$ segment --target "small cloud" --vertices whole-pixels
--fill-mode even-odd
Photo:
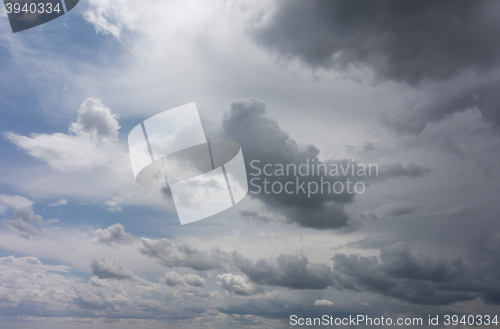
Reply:
[[[121,212],[122,208],[121,207],[124,203],[124,202],[123,198],[119,197],[116,197],[111,200],[107,201],[104,203],[108,210],[112,212]]]
[[[316,300],[314,304],[316,306],[333,306],[334,304],[334,303],[328,300]]]
[[[24,208],[28,208],[34,205],[35,203],[29,199],[26,198],[21,196],[15,195],[6,195],[0,194],[0,213],[8,209],[9,208],[19,209]]]
[[[126,269],[124,265],[113,259],[109,258],[103,258],[100,257],[92,259],[91,264],[91,269],[92,273],[99,279],[107,279],[126,280],[124,279],[134,280],[137,278],[130,270]]]
[[[101,244],[111,245],[115,244],[132,244],[133,238],[129,233],[125,232],[124,228],[121,224],[117,223],[117,224],[110,226],[105,229],[99,229],[94,232],[96,237],[95,242]]]
[[[55,207],[64,206],[68,204],[68,201],[66,199],[62,199],[54,203],[49,204],[48,207]]]
[[[227,274],[218,275],[216,281],[218,285],[219,285],[228,292],[236,295],[245,296],[250,296],[262,293],[264,292],[263,288],[254,286],[253,284],[249,282],[242,276],[234,275],[230,273],[225,273]]]

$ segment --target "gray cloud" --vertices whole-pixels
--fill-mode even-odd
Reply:
[[[164,276],[160,278],[159,282],[171,287],[182,287],[189,286],[201,288],[205,287],[205,279],[195,274],[190,274],[182,275],[176,272],[168,272],[164,274]]]
[[[187,267],[198,271],[207,270],[222,270],[228,268],[236,268],[248,277],[253,283],[272,286],[278,286],[296,289],[324,289],[332,284],[332,270],[328,265],[310,263],[307,258],[303,256],[281,255],[274,259],[259,259],[254,262],[235,251],[230,255],[216,248],[206,251],[200,250],[186,243],[181,243],[165,239],[153,240],[142,238],[143,246],[140,250],[142,253],[159,260],[161,264],[169,268],[180,267]],[[218,283],[227,290],[236,293],[228,288],[232,286],[242,294],[250,289],[256,293],[262,291],[258,288],[250,288],[250,282],[243,290],[245,280],[242,276],[223,275],[218,278]],[[173,274],[168,278],[164,277],[162,280],[170,282],[174,287],[180,278]]]
[[[380,168],[380,173],[379,177],[382,179],[386,178],[399,179],[419,178],[429,174],[431,169],[425,167],[414,164],[410,164],[406,167],[399,163],[394,163],[392,164],[382,165]]]
[[[100,257],[92,259],[91,264],[91,269],[92,273],[100,279],[115,279],[119,280],[128,279],[135,279],[135,276],[130,270],[126,269],[124,265],[113,259],[107,258],[103,258]]]
[[[152,256],[158,258],[167,267],[190,267],[198,270],[234,268],[238,270],[247,277],[231,273],[219,274],[215,282],[233,295],[250,296],[264,292],[263,286],[283,287],[298,290],[324,290],[330,287],[338,291],[368,292],[382,295],[413,304],[428,305],[448,305],[456,302],[473,300],[479,298],[489,304],[500,304],[500,282],[498,278],[500,274],[500,232],[487,240],[484,246],[466,258],[441,258],[425,254],[415,254],[407,243],[386,241],[368,238],[342,246],[366,249],[380,250],[380,257],[369,257],[338,253],[332,257],[333,267],[323,263],[312,263],[304,256],[282,254],[278,258],[250,260],[234,250],[228,258],[226,253],[219,252],[215,254],[199,250],[187,244],[176,244],[164,239],[147,241],[148,245],[160,246],[161,256]],[[186,286],[186,278],[174,272],[161,279],[169,286]],[[206,259],[213,259],[207,263]]]
[[[244,257],[236,252],[232,252],[233,260],[238,269],[249,277],[250,280],[256,283],[265,285],[286,287],[294,289],[324,289],[331,285],[333,281],[332,270],[327,264],[315,264],[308,261],[307,257],[303,256],[287,255],[283,254],[275,259],[260,259],[254,262]]]
[[[94,232],[96,239],[96,243],[104,244],[108,245],[119,244],[131,244],[134,238],[130,234],[126,233],[124,228],[121,224],[117,223],[117,224],[110,226],[105,229],[99,229]]]
[[[375,149],[375,145],[373,143],[369,142],[364,142],[366,143],[363,143],[362,147],[362,151],[364,152],[368,152],[376,150]]]
[[[397,240],[393,240],[379,239],[369,236],[368,237],[347,243],[339,246],[335,248],[332,248],[332,250],[336,250],[344,248],[370,249],[380,249],[384,247],[389,244],[394,244],[398,242]]]
[[[223,119],[223,135],[229,139],[237,141],[242,147],[249,175],[251,174],[250,164],[251,160],[260,160],[264,164],[293,164],[300,165],[311,159],[317,160],[319,149],[312,145],[301,146],[279,127],[278,123],[266,115],[266,106],[265,102],[252,98],[247,100],[236,101],[231,104],[230,110]],[[290,223],[295,223],[301,226],[316,228],[339,228],[350,224],[349,217],[344,210],[344,204],[353,201],[353,196],[346,193],[339,195],[317,195],[313,198],[308,198],[296,193],[291,195],[285,193],[264,195],[263,193],[252,195],[263,203],[269,211],[282,213]],[[317,181],[319,177],[304,177],[304,181]]]
[[[381,78],[405,81],[415,84],[426,78],[437,79],[444,79],[467,69],[487,70],[496,65],[500,54],[500,35],[496,32],[500,26],[495,14],[499,11],[498,3],[491,1],[470,2],[462,0],[450,2],[407,1],[403,2],[387,0],[375,3],[367,0],[354,2],[346,0],[334,1],[321,0],[304,2],[300,1],[282,1],[276,1],[277,9],[267,25],[253,30],[253,36],[258,43],[285,56],[297,57],[312,66],[345,70],[350,65],[367,65],[374,69]]]
[[[240,211],[239,214],[244,219],[258,223],[267,223],[272,221],[273,219],[267,216],[261,214],[255,211],[251,211],[245,210],[244,211]]]
[[[387,216],[402,216],[417,213],[417,206],[407,204],[403,202],[396,202],[389,204],[383,205],[370,212],[378,217]]]
[[[229,111],[224,117],[221,135],[225,138],[236,141],[241,145],[246,162],[249,182],[256,177],[251,174],[257,174],[251,166],[252,160],[260,160],[260,166],[267,164],[281,164],[285,166],[289,164],[294,164],[298,167],[308,162],[310,172],[313,165],[322,163],[318,158],[320,150],[313,145],[301,145],[289,137],[288,133],[281,129],[276,121],[266,115],[266,102],[251,98],[246,100],[240,100],[232,103]],[[353,202],[355,195],[346,191],[339,193],[319,193],[310,198],[300,193],[260,194],[249,194],[261,202],[269,212],[281,215],[287,223],[296,224],[300,226],[321,229],[352,228],[357,225],[345,210],[345,205]],[[379,172],[373,168],[373,177],[356,177],[356,181],[377,182],[393,179],[409,179],[420,178],[428,173],[429,169],[413,164],[406,167],[399,163],[381,165]],[[305,186],[310,183],[321,187],[321,177],[332,185],[336,182],[345,183],[347,178],[353,179],[350,169],[344,177],[336,177],[329,175],[315,175],[300,177]],[[346,160],[329,160],[324,162],[328,167],[332,166],[345,167],[357,164]],[[268,216],[246,211],[240,214],[247,219],[255,219],[261,222],[267,220]],[[272,182],[276,181],[284,184],[291,179],[285,176],[280,177],[274,176]],[[263,181],[256,183],[262,187]],[[267,178],[261,174],[261,179]]]
[[[376,258],[360,257],[353,255],[347,256],[343,254],[339,254],[334,257],[336,274],[336,281],[339,289],[347,289],[357,291],[368,291],[374,293],[378,293],[412,303],[421,304],[450,304],[454,302],[475,299],[476,297],[473,293],[458,291],[437,290],[435,285],[422,279],[418,280],[403,279],[397,280],[391,277],[377,269],[378,261]]]
[[[475,216],[478,212],[476,208],[471,206],[463,205],[457,205],[457,206],[447,209],[437,211],[433,214],[436,216],[445,216],[454,217],[469,218]]]
[[[15,233],[27,239],[28,239],[32,236],[37,236],[41,233],[35,228],[33,224],[42,224],[43,220],[43,216],[35,215],[30,208],[23,208],[14,210],[12,220],[2,220],[1,223]]]
[[[251,36],[256,43],[272,52],[289,59],[297,58],[314,69],[322,68],[346,71],[353,67],[370,67],[379,80],[391,80],[408,83],[418,88],[427,81],[450,81],[462,73],[474,72],[474,79],[469,75],[466,82],[461,85],[446,83],[438,88],[434,95],[428,95],[408,113],[383,118],[382,122],[398,133],[419,134],[428,123],[440,120],[454,112],[477,106],[487,120],[500,124],[498,105],[500,98],[496,89],[500,80],[497,73],[493,78],[487,76],[499,68],[500,48],[500,23],[497,18],[500,8],[499,2],[487,0],[472,2],[464,0],[454,1],[398,1],[390,0],[374,2],[367,0],[353,2],[348,0],[289,1],[277,0],[275,13],[265,23],[251,27]]]
[[[373,257],[364,257],[353,255],[337,254],[333,257],[335,274],[335,288],[340,289],[345,289],[357,291],[368,291],[381,294],[415,304],[423,304],[444,305],[467,300],[473,300],[479,297],[489,304],[498,304],[497,293],[500,289],[500,283],[497,278],[500,273],[500,267],[496,265],[499,255],[497,247],[500,241],[498,233],[489,240],[488,244],[464,261],[460,258],[448,259],[443,259],[423,254],[418,256],[413,253],[408,245],[402,242],[384,246],[381,250],[380,259]]]
[[[496,305],[500,305],[500,232],[498,232],[491,236],[485,241],[484,245],[471,255],[471,277],[473,278],[474,286],[478,291],[481,298],[486,302]]]
[[[220,269],[228,262],[229,256],[228,254],[216,248],[211,249],[209,252],[205,251],[201,251],[194,247],[186,243],[171,241],[166,239],[154,240],[143,238],[141,240],[143,244],[140,252],[151,257],[158,259],[161,264],[169,268],[178,267],[187,267],[199,271],[215,269]]]

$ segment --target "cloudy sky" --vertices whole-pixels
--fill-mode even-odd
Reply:
[[[331,1],[153,0],[145,2],[128,0],[83,0],[70,13],[39,27],[12,35],[5,9],[0,10],[0,327],[16,328],[290,328],[290,314],[300,317],[366,315],[374,317],[423,317],[450,314],[498,314],[500,302],[500,223],[499,219],[500,111],[500,2],[494,0],[456,1]],[[364,194],[250,194],[234,207],[197,223],[181,226],[167,189],[145,188],[135,183],[126,140],[131,129],[154,114],[195,101],[208,139],[229,139],[240,143],[250,177],[252,160],[268,164],[302,164],[308,160],[329,165],[353,163],[378,164],[380,175],[358,178],[367,186]],[[319,176],[302,178],[307,183],[321,182]],[[273,181],[285,183],[288,177],[273,177]],[[340,178],[324,177],[332,183]]]

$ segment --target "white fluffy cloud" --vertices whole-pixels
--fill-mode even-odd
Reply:
[[[133,239],[131,235],[125,231],[124,227],[118,223],[105,229],[99,229],[94,232],[96,236],[95,242],[97,243],[109,245],[118,244],[128,244],[132,243]]]
[[[49,134],[34,134],[30,137],[23,136],[9,132],[5,135],[10,141],[25,151],[30,155],[47,163],[52,167],[60,171],[79,170],[89,170],[93,168],[105,165],[107,160],[106,153],[95,144],[91,140],[88,135],[70,135],[59,133]]]
[[[316,306],[333,306],[334,304],[334,303],[328,300],[316,300],[314,304]]]
[[[83,102],[78,111],[78,116],[77,121],[70,126],[70,131],[78,135],[85,133],[89,133],[94,140],[107,142],[116,140],[120,127],[118,121],[118,115],[111,112],[110,109],[104,106],[101,101],[93,98],[89,98]]]
[[[6,195],[0,194],[0,213],[1,213],[7,209],[10,208],[20,209],[21,208],[31,207],[34,203],[33,201],[29,199],[22,196],[16,195]]]
[[[181,319],[189,320],[202,315],[211,307],[210,303],[217,295],[204,292],[199,287],[199,291],[187,291],[177,290],[164,284],[150,282],[143,279],[133,281],[127,280],[110,280],[93,277],[88,282],[69,276],[62,275],[66,268],[43,265],[38,258],[32,257],[16,258],[12,256],[0,258],[0,307],[17,307],[17,315],[26,316],[36,315],[40,310],[51,313],[56,312],[61,316],[96,317],[113,318],[117,316],[130,318]],[[110,262],[98,260],[99,266],[105,263],[107,269]],[[115,264],[109,268],[116,269]]]
[[[98,100],[89,97],[79,108],[77,121],[70,125],[69,133],[37,134],[25,136],[10,132],[4,133],[8,140],[33,157],[49,165],[50,168],[35,165],[33,170],[28,171],[17,168],[10,168],[15,172],[1,178],[2,183],[18,185],[24,194],[47,198],[58,198],[59,202],[49,203],[48,207],[66,206],[68,198],[87,203],[98,203],[104,205],[106,209],[112,212],[120,212],[125,205],[146,205],[164,208],[169,207],[159,190],[141,188],[135,182],[126,145],[117,140],[119,127],[118,116],[113,113]],[[15,204],[20,207],[34,204],[29,200],[22,197],[1,195],[0,200],[0,213]]]
[[[221,287],[227,291],[236,295],[245,296],[249,296],[258,294],[264,292],[263,288],[254,286],[253,284],[249,282],[242,276],[234,275],[230,273],[225,273],[227,274],[218,275],[216,281]]]
[[[115,141],[120,127],[116,115],[111,113],[109,109],[103,106],[100,101],[89,97],[81,106],[78,112],[79,114],[76,122],[70,125],[70,134],[57,133],[51,134],[33,134],[29,137],[10,132],[5,134],[8,140],[32,156],[47,163],[52,167],[60,171],[82,170],[86,171],[98,167],[109,165],[120,155],[120,148],[110,142]]]
[[[133,8],[138,9],[136,2],[125,0],[89,0],[89,8],[83,13],[84,19],[91,23],[95,26],[96,32],[101,32],[105,34],[110,34],[119,39],[122,28],[133,29],[137,17],[137,13]],[[150,2],[147,6],[151,6]]]

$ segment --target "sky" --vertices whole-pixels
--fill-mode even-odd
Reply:
[[[146,2],[126,0],[82,0],[70,13],[32,29],[13,34],[3,6],[0,16],[0,328],[292,328],[290,316],[312,318],[327,315],[340,318],[361,315],[377,318],[424,318],[439,316],[443,327],[444,315],[498,315],[500,300],[500,224],[499,220],[500,102],[500,2],[492,0],[419,1],[233,0],[153,0]],[[188,225],[181,226],[169,188],[145,188],[135,182],[127,145],[128,134],[134,127],[155,114],[195,101],[208,140],[233,140],[241,146],[249,180],[258,177],[260,185],[265,178],[282,185],[299,178],[306,187],[342,181],[347,177],[364,185],[363,193],[249,193],[240,203],[218,214]],[[333,167],[376,164],[377,175],[315,175],[294,177],[257,173],[267,163],[274,174],[279,165],[299,166],[306,163]]]

